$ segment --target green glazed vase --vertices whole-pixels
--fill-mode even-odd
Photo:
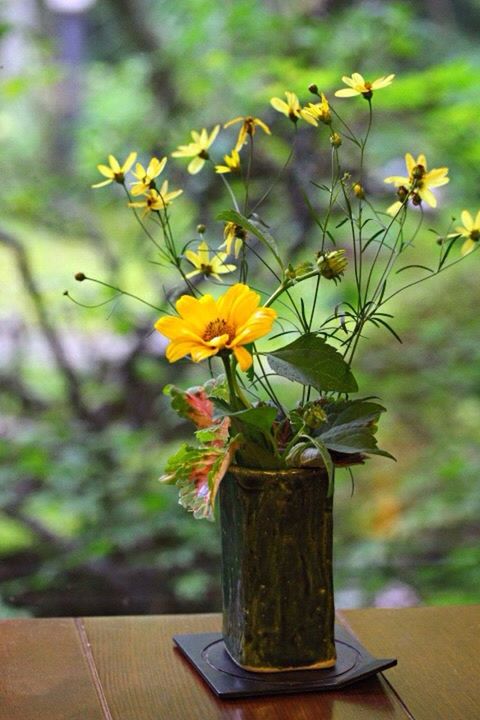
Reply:
[[[314,669],[332,667],[335,663],[333,582],[332,577],[332,498],[328,498],[328,475],[321,469],[260,470],[233,466],[221,482],[219,490],[219,501],[222,548],[223,618],[223,637],[227,651],[235,662],[247,670],[263,672],[310,668]]]

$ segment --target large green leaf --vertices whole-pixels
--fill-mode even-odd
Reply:
[[[235,412],[226,412],[225,414],[240,421],[240,422],[267,433],[271,432],[273,423],[275,420],[277,413],[277,408],[270,406],[259,406]]]
[[[320,337],[314,334],[305,334],[286,346],[270,353],[267,356],[271,369],[279,375],[293,381],[312,386],[321,391],[354,392],[359,389],[351,370],[338,351],[327,343]]]
[[[379,415],[386,410],[380,404],[359,400],[357,401],[342,401],[325,405],[324,409],[327,415],[327,422],[320,430],[318,436],[329,450],[348,454],[365,453],[381,455],[395,459],[389,453],[378,448],[375,434]]]

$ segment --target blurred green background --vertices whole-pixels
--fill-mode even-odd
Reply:
[[[146,160],[171,152],[190,132],[244,114],[255,114],[270,124],[275,135],[267,142],[259,138],[253,192],[260,195],[288,153],[292,127],[269,107],[269,98],[289,90],[310,101],[306,87],[313,81],[331,97],[342,75],[359,71],[372,78],[395,71],[396,82],[377,96],[366,188],[384,208],[393,200],[382,178],[403,172],[403,153],[426,153],[431,167],[450,166],[451,183],[438,192],[439,210],[429,213],[415,245],[418,261],[425,262],[437,251],[431,227],[443,233],[462,209],[479,210],[480,136],[478,130],[480,1],[420,0],[416,3],[312,0],[238,0],[221,4],[210,0],[19,0],[0,2],[0,147],[2,172],[0,234],[0,616],[188,612],[220,609],[218,528],[195,520],[178,506],[176,490],[157,483],[166,458],[189,428],[177,421],[161,391],[167,381],[187,386],[207,378],[184,361],[171,367],[163,360],[161,340],[150,333],[156,314],[143,305],[122,299],[90,310],[77,306],[62,294],[67,289],[81,303],[96,305],[111,297],[111,291],[72,280],[76,270],[101,278],[158,304],[174,281],[154,264],[155,253],[127,208],[119,186],[90,190],[101,179],[95,167],[111,153],[123,160],[133,148]],[[361,348],[358,373],[363,394],[377,394],[388,408],[379,433],[380,444],[398,458],[398,463],[375,457],[356,471],[354,492],[347,472],[337,479],[335,550],[337,604],[341,607],[480,602],[480,341],[478,255],[392,304],[401,346],[387,332],[372,332]],[[317,231],[301,194],[328,173],[328,135],[299,132],[296,159],[262,209],[262,215],[293,262],[315,248]],[[207,171],[188,178],[183,162],[168,162],[172,187],[185,187],[185,195],[174,203],[173,222],[182,244],[195,237],[196,223],[206,223],[209,242],[221,241],[223,227],[214,216],[230,205],[220,180]],[[341,101],[341,110],[359,132],[366,124],[362,101]],[[345,148],[344,163],[355,174],[355,157]],[[230,150],[229,140],[218,140],[217,157]],[[329,299],[338,302],[349,275]]]

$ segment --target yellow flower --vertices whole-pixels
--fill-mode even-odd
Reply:
[[[225,165],[216,165],[215,168],[216,173],[222,174],[239,171],[240,167],[240,157],[238,151],[234,148],[230,155],[225,155],[224,158]]]
[[[219,280],[219,275],[232,272],[236,269],[235,265],[224,263],[229,253],[225,252],[217,252],[210,258],[207,242],[203,241],[199,244],[197,253],[190,250],[185,251],[185,257],[194,265],[195,269],[186,275],[187,278],[193,277],[199,274],[202,274],[208,277],[211,276]]]
[[[461,220],[464,225],[455,228],[457,234],[461,235],[462,237],[466,238],[461,249],[461,254],[465,255],[471,252],[480,239],[480,210],[479,210],[474,221],[471,213],[464,209],[461,214]]]
[[[246,370],[252,365],[253,359],[249,351],[244,347],[270,332],[273,322],[278,314],[273,309],[259,306],[260,296],[246,285],[238,283],[230,287],[226,293],[217,300],[207,293],[198,299],[188,295],[182,296],[176,303],[177,316],[166,316],[159,319],[154,328],[170,340],[166,350],[166,356],[169,362],[174,362],[190,354],[193,361],[198,363],[221,352],[232,351],[242,371]]]
[[[393,216],[405,202],[409,197],[414,205],[420,205],[423,200],[432,207],[437,207],[437,199],[429,188],[443,186],[449,182],[447,167],[435,168],[427,173],[427,162],[424,154],[420,154],[416,160],[409,152],[405,156],[405,160],[408,176],[391,176],[385,179],[384,182],[393,184],[398,189],[397,193],[401,199],[388,208],[387,212]]]
[[[290,118],[295,124],[300,116],[301,118],[301,107],[297,96],[293,92],[286,91],[285,94],[287,98],[287,102],[276,97],[271,99],[270,103],[274,109]]]
[[[353,73],[351,77],[345,76],[342,77],[342,81],[350,87],[338,90],[335,92],[335,96],[340,97],[349,97],[358,95],[362,95],[365,99],[369,99],[373,96],[373,91],[383,88],[391,84],[395,76],[394,74],[381,77],[371,82],[366,81],[362,75],[358,73]]]
[[[318,120],[328,125],[331,123],[331,116],[330,107],[327,99],[323,93],[321,93],[321,103],[310,103],[301,110],[301,115],[302,119],[315,126],[318,126]]]
[[[160,160],[154,156],[150,161],[146,169],[139,163],[137,163],[133,175],[137,178],[137,182],[132,183],[131,194],[135,196],[144,194],[146,192],[150,189],[155,189],[154,179],[161,174],[167,162],[167,158],[165,157]]]
[[[137,156],[137,152],[131,152],[123,164],[121,166],[118,161],[111,153],[108,157],[109,165],[100,164],[96,167],[102,175],[108,179],[92,185],[92,188],[97,188],[105,186],[113,182],[116,182],[120,184],[124,184],[125,176],[135,161]]]
[[[253,137],[256,131],[256,127],[260,127],[266,134],[271,135],[270,128],[261,120],[252,116],[241,116],[233,119],[224,124],[224,128],[227,128],[241,121],[242,124],[240,128],[235,150],[238,152],[245,143],[247,139],[247,135]]]
[[[150,189],[148,193],[145,194],[145,200],[141,201],[133,202],[128,203],[129,207],[138,208],[144,208],[144,216],[150,212],[163,210],[178,196],[184,192],[181,189],[168,192],[168,180],[165,180],[162,185],[159,191],[155,189]]]
[[[246,236],[246,232],[242,227],[231,221],[225,222],[224,233],[224,243],[219,247],[225,247],[228,256],[232,251],[232,245],[234,248],[235,257],[238,257],[241,248]]]
[[[172,153],[172,157],[192,157],[193,159],[189,164],[187,169],[190,174],[196,174],[203,168],[205,161],[209,159],[208,150],[216,138],[221,126],[217,124],[209,135],[204,127],[200,133],[192,130],[191,134],[193,141],[186,145],[181,145],[177,150]]]

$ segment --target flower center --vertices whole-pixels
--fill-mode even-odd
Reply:
[[[476,241],[480,240],[480,229],[474,228],[470,233],[469,237],[470,237],[471,240],[476,242]]]
[[[208,323],[203,334],[203,340],[208,342],[213,339],[222,335],[227,334],[229,343],[234,337],[235,333],[234,328],[230,325],[223,319],[218,318]]]

